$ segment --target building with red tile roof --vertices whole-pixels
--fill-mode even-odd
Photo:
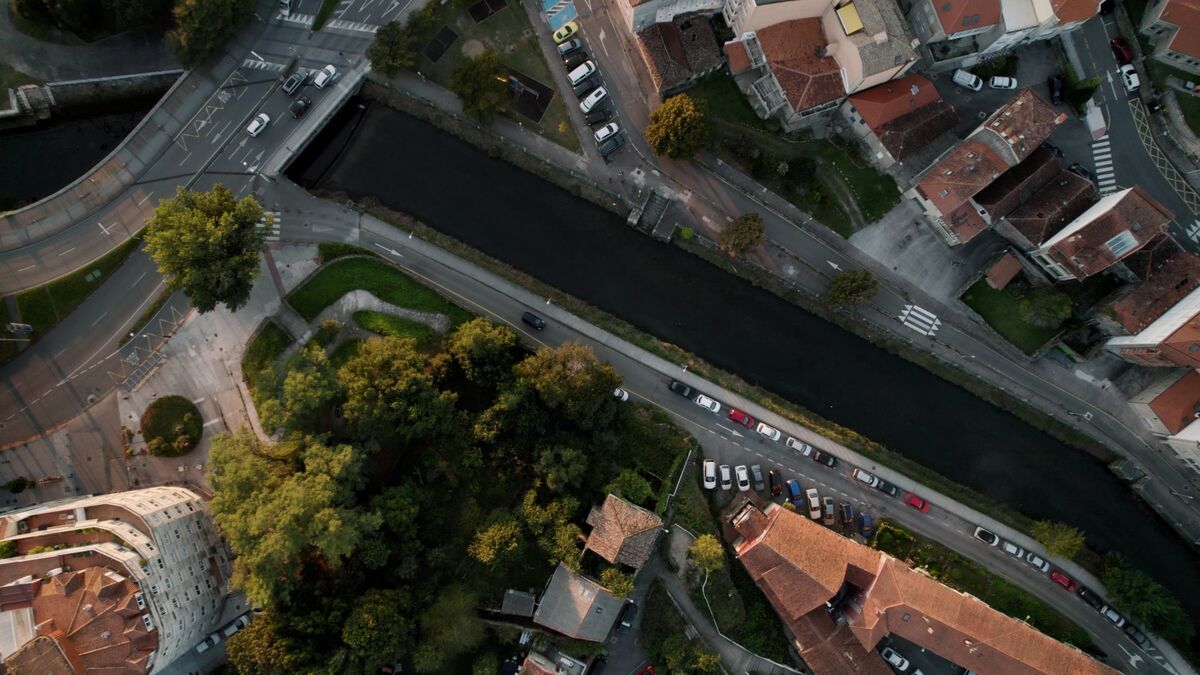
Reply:
[[[613,564],[621,564],[637,569],[645,563],[653,552],[656,540],[663,524],[662,519],[654,513],[609,493],[602,505],[591,509],[585,522],[593,528],[587,539],[585,551],[591,551]]]
[[[1062,170],[1016,209],[995,223],[996,231],[1015,245],[1024,253],[1035,249],[1085,211],[1097,200],[1098,194],[1094,184],[1089,180],[1069,170]]]
[[[1200,445],[1200,370],[1186,369],[1171,372],[1154,382],[1141,392],[1130,399],[1129,404],[1131,408],[1154,435],[1165,441],[1190,468],[1200,472],[1200,454],[1197,450]]]
[[[689,86],[698,79],[717,70],[723,65],[722,50],[717,41],[710,22],[703,18],[687,18],[680,16],[670,21],[656,23],[636,34],[636,42],[658,94],[664,97],[674,94]]]
[[[1183,250],[1169,235],[1162,235],[1122,262],[1129,271],[1141,281],[1125,286],[1097,315],[1097,320],[1110,319],[1118,325],[1107,329],[1110,334],[1136,335],[1144,330],[1178,302],[1200,286],[1200,257]]]
[[[1159,0],[1145,11],[1139,32],[1149,37],[1154,45],[1153,58],[1164,63],[1200,76],[1200,0]]]
[[[878,552],[770,502],[764,509],[744,498],[733,503],[729,524],[737,535],[733,543],[736,555],[782,619],[790,641],[814,674],[891,673],[874,649],[886,635],[895,634],[965,668],[981,673],[1031,673],[1087,675],[1111,674],[1116,672],[1075,648],[1053,640],[1022,621],[1003,615],[974,597],[955,590],[885,554]]]
[[[850,95],[842,106],[842,111],[853,132],[868,145],[868,157],[883,168],[904,160],[926,146],[936,138],[950,131],[958,123],[958,117],[951,106],[943,100],[933,83],[923,76],[914,74]]]
[[[989,286],[996,290],[1002,290],[1021,272],[1022,266],[1017,257],[1010,251],[1005,251],[988,269],[985,274],[985,278]]]

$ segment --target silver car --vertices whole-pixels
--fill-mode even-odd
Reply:
[[[713,399],[702,394],[701,394],[693,401],[698,405],[707,409],[714,413],[719,413],[721,409],[720,403]]]
[[[1051,568],[1050,564],[1035,553],[1031,551],[1025,556],[1025,561],[1042,572],[1048,573]]]
[[[757,432],[773,441],[778,441],[781,436],[781,432],[765,423],[759,422],[756,428]]]
[[[787,447],[794,450],[803,456],[807,457],[811,455],[813,449],[811,446],[792,437],[788,437],[785,443]]]
[[[269,116],[265,113],[260,113],[254,118],[246,128],[246,132],[252,137],[256,137],[262,133],[269,124],[271,120]]]
[[[737,482],[738,490],[743,492],[750,490],[750,483],[748,470],[746,465],[738,465],[735,470]]]

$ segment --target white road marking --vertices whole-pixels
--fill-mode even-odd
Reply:
[[[145,202],[147,200],[153,195],[153,191],[152,191],[147,194],[142,199],[137,202],[138,207],[139,206]]]
[[[181,166],[188,161],[191,155],[191,151],[180,161],[179,166]]]
[[[110,234],[109,230],[104,227],[102,223],[98,221],[97,224],[104,234],[104,235],[108,236]]]
[[[103,313],[91,324],[93,327],[98,323],[107,315],[107,311]]]
[[[60,257],[64,255],[68,254],[75,250],[78,247],[71,247],[71,248],[59,253],[58,256]]]
[[[148,274],[145,272],[143,272],[134,283],[131,287],[131,288],[135,288],[145,277]]]
[[[22,272],[34,269],[37,265],[30,265],[25,267],[18,270],[16,271],[21,272]]]

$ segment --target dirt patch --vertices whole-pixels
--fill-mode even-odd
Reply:
[[[461,48],[463,55],[469,58],[473,58],[482,54],[485,50],[485,46],[482,41],[476,39],[466,40]]]

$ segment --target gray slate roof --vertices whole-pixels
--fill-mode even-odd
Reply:
[[[542,596],[533,617],[535,623],[577,639],[601,642],[607,638],[624,602],[616,598],[606,589],[596,582],[572,571],[560,563],[551,578]]]

